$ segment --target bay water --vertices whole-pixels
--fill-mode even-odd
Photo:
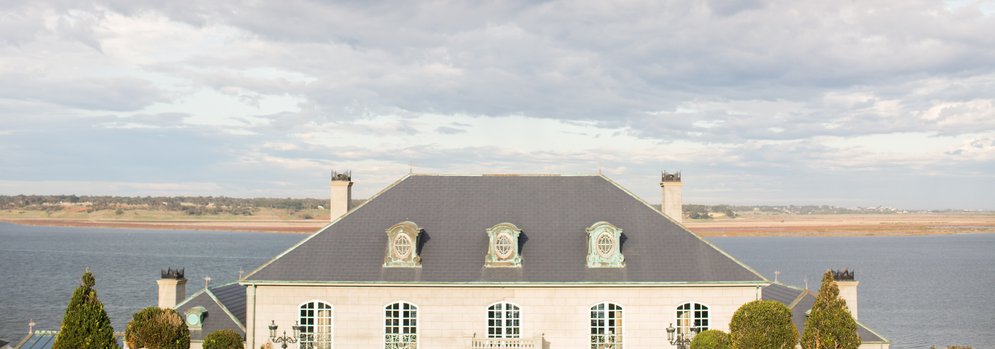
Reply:
[[[928,348],[932,345],[971,345],[975,348],[995,348],[995,234],[889,237],[725,237],[708,240],[773,281],[777,270],[779,280],[787,284],[817,289],[823,271],[829,268],[852,268],[859,282],[859,312],[861,321],[892,341],[892,348]],[[98,293],[117,331],[122,331],[133,313],[156,302],[156,284],[161,268],[186,267],[187,295],[204,287],[206,275],[214,285],[236,281],[240,271],[249,272],[303,239],[307,235],[231,232],[179,231],[51,227],[33,227],[0,223],[0,338],[17,342],[27,332],[29,319],[37,323],[36,329],[57,329],[72,291],[79,283],[84,268],[90,268],[96,276]]]

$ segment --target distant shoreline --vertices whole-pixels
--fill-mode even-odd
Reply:
[[[981,233],[995,233],[995,213],[918,213],[914,214],[880,214],[790,215],[751,215],[733,219],[687,220],[684,225],[701,237],[815,236],[909,236]],[[0,217],[0,222],[4,222],[22,225],[95,228],[171,230],[188,230],[306,234],[314,233],[328,224],[328,220],[240,220],[230,219],[218,220],[202,219],[180,220],[176,219],[158,220],[51,218],[22,218]]]
[[[318,223],[313,221],[295,222],[273,221],[248,221],[242,222],[226,220],[222,221],[197,220],[187,221],[146,221],[124,220],[96,220],[74,219],[20,219],[0,218],[0,222],[31,226],[67,227],[80,228],[138,229],[161,230],[225,231],[238,232],[276,233],[291,234],[310,234],[325,226],[328,222]]]

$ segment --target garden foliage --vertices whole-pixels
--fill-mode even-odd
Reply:
[[[806,321],[801,343],[803,349],[857,349],[861,343],[857,330],[857,323],[853,318],[844,300],[839,297],[839,288],[834,280],[832,272],[827,270],[823,277],[821,285],[815,302]]]
[[[758,300],[744,304],[734,314],[730,324],[730,337],[733,349],[793,349],[798,341],[798,334],[792,322],[790,310],[784,305],[775,301]]]
[[[693,349],[731,349],[731,343],[730,336],[725,332],[718,330],[706,330],[694,336],[690,346]]]
[[[101,349],[118,348],[113,333],[110,320],[94,289],[95,279],[88,269],[83,273],[81,285],[75,289],[64,314],[63,321],[53,345],[53,349]]]
[[[132,320],[127,326],[125,338],[129,348],[163,349],[190,349],[190,339],[188,327],[177,312],[172,309],[164,309],[154,306],[149,306],[134,314]]]

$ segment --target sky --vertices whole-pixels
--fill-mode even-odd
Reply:
[[[660,202],[660,170],[682,171],[686,204],[824,204],[848,207],[885,206],[912,209],[995,209],[995,1],[598,1],[392,2],[360,1],[87,1],[35,0],[0,2],[0,194],[155,195],[221,195],[239,197],[327,197],[330,170],[352,170],[355,197],[368,197],[410,172],[430,174],[553,173],[576,175],[604,174],[650,202]]]

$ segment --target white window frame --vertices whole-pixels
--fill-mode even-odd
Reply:
[[[304,338],[306,333],[315,334],[318,326],[318,310],[329,310],[328,325],[322,325],[327,327],[328,331],[327,342],[327,346],[313,344],[318,341],[313,338],[307,341],[302,340],[300,343],[300,349],[317,349],[334,348],[335,328],[334,324],[335,316],[334,306],[330,303],[320,300],[309,300],[298,305],[297,310],[297,315],[298,323],[301,327],[301,337]],[[311,316],[306,316],[302,313],[307,305],[312,305],[310,310],[314,312]],[[327,309],[319,309],[318,304],[327,306]],[[312,320],[310,324],[306,324],[306,319]],[[311,328],[310,332],[306,331],[305,328]]]
[[[675,310],[673,313],[675,319],[674,323],[678,333],[688,334],[693,337],[696,334],[706,330],[711,329],[711,307],[703,303],[691,301],[681,303],[674,308]],[[695,324],[692,328],[681,319],[681,312],[690,312],[690,324]],[[703,311],[704,313],[704,317],[696,317],[697,313]],[[704,320],[705,324],[704,326],[696,325],[702,321],[700,320]],[[685,306],[689,306],[689,309],[685,310],[680,309]],[[700,309],[695,306],[701,307]]]
[[[398,301],[386,304],[382,308],[383,313],[381,344],[383,349],[416,349],[420,347],[419,322],[419,307],[413,303],[405,301]],[[388,328],[393,328],[394,326],[387,323],[389,319],[387,314],[388,308],[397,304],[400,308],[396,310],[400,312],[398,319],[399,324],[398,327],[398,333],[403,333],[403,329],[406,327],[411,327],[415,330],[413,334],[415,337],[414,346],[409,345],[401,346],[388,346],[387,338],[388,334]],[[414,320],[414,326],[406,326],[402,323],[404,319],[403,314],[405,311],[414,311],[414,318],[407,318]],[[412,307],[408,310],[403,309],[404,305]]]
[[[589,341],[591,349],[619,349],[624,348],[625,342],[624,338],[625,332],[624,323],[625,316],[624,307],[620,304],[606,301],[595,304],[590,307],[589,326]],[[597,329],[601,329],[604,334],[611,332],[615,336],[612,345],[603,345],[607,343],[599,343],[595,340],[595,336],[602,335],[598,333]],[[600,319],[595,316],[596,307],[603,306],[602,311],[605,317]],[[619,313],[617,317],[612,320],[608,320],[610,315],[613,310],[609,309],[613,305]],[[608,321],[616,321],[615,326],[610,326]],[[611,328],[616,328],[620,333],[612,332]],[[603,324],[597,325],[595,321],[601,321]]]
[[[499,302],[488,305],[487,309],[487,329],[486,334],[487,338],[506,339],[516,339],[522,337],[522,314],[521,307],[515,303],[507,302]],[[517,314],[517,318],[512,319],[504,316],[509,311],[508,306],[514,307],[513,311]],[[496,311],[491,309],[497,306],[501,306],[502,309],[498,313],[502,315],[498,319],[491,316],[493,311]],[[501,333],[498,337],[492,334],[492,328],[500,329]],[[508,336],[508,328],[513,328],[516,330],[514,336]],[[513,325],[509,325],[506,323],[513,320],[517,320],[517,326]],[[498,326],[492,326],[492,321],[497,321]]]

